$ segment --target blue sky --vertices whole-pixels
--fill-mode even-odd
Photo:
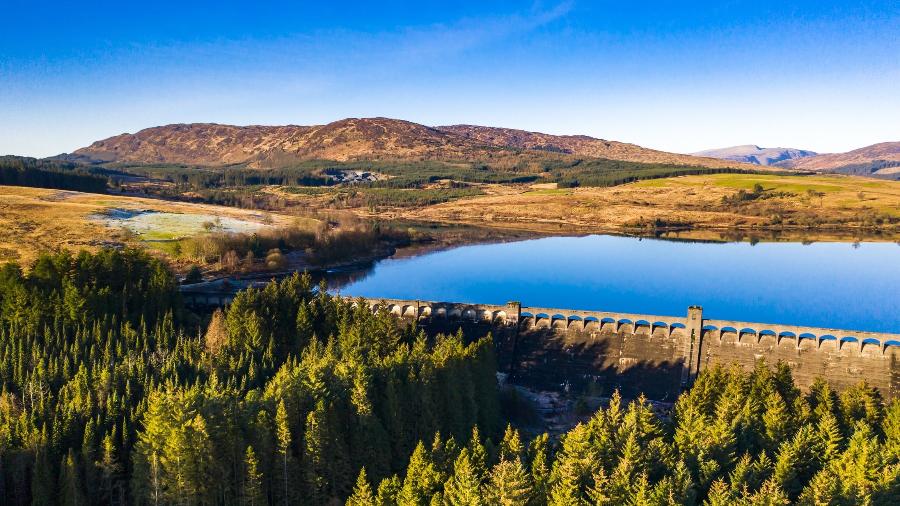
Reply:
[[[388,116],[432,125],[469,123],[520,128],[559,134],[580,133],[678,152],[748,143],[838,152],[900,137],[900,5],[897,1],[843,2],[821,1],[619,2],[603,1],[533,2],[202,2],[45,2],[2,0],[0,7],[5,23],[0,35],[0,153],[42,156],[71,151],[101,138],[166,123],[213,122],[240,124],[319,124],[347,117]]]

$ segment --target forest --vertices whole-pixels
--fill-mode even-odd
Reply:
[[[680,396],[671,413],[661,416],[644,397],[627,403],[615,392],[607,406],[553,442],[546,433],[525,441],[520,433],[510,426],[496,445],[474,433],[470,441],[424,441],[417,446],[404,473],[378,482],[361,470],[348,505],[532,505],[705,505],[709,506],[806,505],[896,505],[900,499],[900,402],[885,405],[875,390],[863,384],[838,394],[820,379],[806,394],[796,388],[789,368],[782,363],[773,368],[761,363],[751,372],[719,367],[704,371],[690,390]]]
[[[394,318],[331,296],[311,284],[309,276],[294,276],[261,289],[242,292],[226,312],[216,312],[204,326],[181,306],[174,279],[163,264],[141,252],[107,250],[95,255],[45,254],[25,273],[15,264],[4,265],[0,271],[0,492],[3,504],[324,504],[350,495],[358,470],[364,467],[375,480],[400,472],[419,441],[440,433],[462,440],[476,426],[493,435],[499,426],[493,347],[489,338],[465,344],[459,334],[428,339],[411,328],[398,327]]]
[[[175,279],[163,263],[137,250],[104,250],[94,254],[47,253],[26,269],[12,263],[0,267],[0,504],[163,504],[270,505],[293,504],[407,505],[657,505],[896,504],[900,494],[900,402],[885,403],[878,391],[864,384],[838,393],[821,380],[805,393],[795,386],[788,365],[759,363],[753,371],[719,367],[706,370],[670,409],[657,409],[645,399],[626,400],[616,394],[590,418],[561,435],[535,434],[508,424],[501,403],[491,336],[470,340],[461,334],[429,336],[389,315],[332,295],[300,274],[240,293],[229,307],[209,315],[195,315],[181,304]]]
[[[640,180],[686,175],[748,172],[740,169],[718,169],[668,164],[631,162],[623,161],[529,153],[511,164],[508,159],[477,161],[429,161],[410,162],[396,161],[365,161],[343,162],[316,160],[302,162],[290,167],[260,170],[238,165],[215,169],[174,165],[132,165],[110,164],[109,167],[129,173],[169,181],[176,185],[174,192],[192,191],[215,195],[210,190],[250,188],[266,185],[277,185],[291,187],[330,187],[338,183],[327,174],[343,171],[365,171],[388,176],[375,181],[354,183],[354,188],[385,189],[422,189],[438,181],[450,180],[462,183],[492,183],[496,184],[537,183],[557,183],[562,187],[601,187],[618,185]]]
[[[0,185],[35,187],[98,193],[105,193],[107,186],[107,177],[92,173],[73,163],[12,156],[1,156],[0,161]]]

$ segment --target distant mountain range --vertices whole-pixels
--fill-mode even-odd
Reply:
[[[289,167],[306,160],[361,161],[407,161],[482,162],[492,166],[509,167],[525,162],[540,165],[553,159],[605,159],[618,161],[702,167],[833,172],[900,179],[900,141],[877,144],[842,154],[819,154],[806,150],[790,148],[766,148],[750,145],[704,151],[688,155],[655,150],[628,143],[601,139],[583,135],[555,135],[514,129],[471,125],[431,126],[391,118],[348,118],[324,125],[306,126],[239,126],[205,123],[177,124],[148,128],[133,134],[126,133],[95,142],[91,145],[54,158],[70,161],[94,163],[115,162],[129,164],[177,164],[202,167],[218,167],[238,165],[261,169]]]
[[[868,175],[900,179],[900,142],[883,142],[844,153],[828,154],[821,154],[813,157],[790,160],[778,165],[794,170],[818,172],[834,172],[847,174]]]
[[[206,166],[241,164],[257,168],[275,168],[288,166],[302,160],[395,160],[494,161],[507,157],[558,155],[649,163],[658,163],[716,168],[753,168],[748,165],[731,161],[658,151],[631,144],[582,136],[561,136],[510,129],[465,125],[431,127],[407,121],[384,118],[350,118],[319,126],[238,126],[202,123],[169,125],[145,129],[133,134],[124,134],[98,141],[69,155],[60,155],[63,159],[88,162],[119,162],[141,164],[167,163]]]
[[[788,148],[764,148],[754,145],[743,145],[724,148],[714,149],[693,153],[694,156],[708,157],[766,166],[776,165],[782,162],[795,159],[809,157],[817,155],[817,153],[807,150]]]
[[[885,142],[864,147],[844,153],[828,154],[818,154],[811,151],[788,148],[761,148],[755,145],[745,145],[692,153],[696,156],[710,157],[746,163],[773,166],[797,171],[814,172],[827,172],[900,179],[900,142]]]

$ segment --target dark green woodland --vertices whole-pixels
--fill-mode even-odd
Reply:
[[[761,504],[897,504],[900,497],[900,403],[885,404],[876,390],[863,384],[837,394],[822,380],[807,393],[796,389],[788,366],[759,364],[753,372],[718,368],[704,372],[669,411],[657,409],[644,399],[625,401],[617,395],[587,421],[557,437],[518,431],[501,411],[492,338],[467,339],[461,334],[431,337],[391,316],[331,295],[300,274],[239,295],[226,310],[200,317],[182,306],[174,276],[161,262],[135,250],[45,255],[25,270],[11,263],[0,268],[0,505],[172,504],[275,505],[287,504],[422,505]]]

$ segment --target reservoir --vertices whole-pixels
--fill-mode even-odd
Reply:
[[[601,235],[577,237],[553,237],[503,243],[471,245],[405,258],[389,258],[376,263],[370,270],[350,273],[350,281],[336,282],[332,287],[343,295],[421,300],[503,304],[514,299],[524,306],[534,306],[682,316],[689,305],[702,305],[707,318],[900,333],[900,246],[896,243],[852,243],[741,242],[723,243],[678,241]]]

